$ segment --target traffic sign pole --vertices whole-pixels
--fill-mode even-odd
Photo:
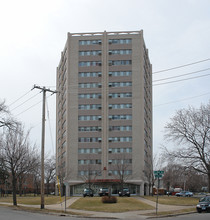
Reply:
[[[154,171],[155,180],[156,178],[158,181],[157,191],[156,206],[156,216],[158,212],[158,203],[159,189],[159,182],[160,178],[162,178],[164,174],[164,171],[159,171],[161,170],[157,171]]]

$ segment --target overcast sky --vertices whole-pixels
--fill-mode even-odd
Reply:
[[[143,30],[146,45],[149,50],[150,60],[153,66],[153,78],[154,82],[153,93],[153,139],[154,153],[158,152],[163,141],[163,134],[164,126],[178,109],[187,107],[191,105],[197,107],[202,103],[206,104],[209,100],[210,96],[209,70],[204,71],[169,80],[155,81],[210,68],[210,46],[210,0],[204,0],[88,0],[0,0],[0,78],[1,82],[0,89],[0,99],[5,100],[13,115],[18,119],[24,122],[26,128],[31,128],[31,140],[40,146],[41,134],[42,95],[38,89],[30,91],[34,84],[55,89],[56,81],[56,69],[67,38],[67,33],[115,31],[128,31]],[[55,96],[47,98],[49,113],[46,123],[46,149],[48,153],[55,153]],[[174,70],[156,73],[155,72],[204,60],[207,61]],[[158,84],[187,78],[176,83]],[[199,78],[190,79],[188,78],[207,75]]]

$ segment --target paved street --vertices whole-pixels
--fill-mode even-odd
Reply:
[[[0,220],[40,220],[63,220],[67,219],[70,220],[81,220],[88,219],[90,218],[84,218],[72,217],[66,216],[68,217],[52,215],[48,214],[43,214],[30,212],[24,211],[15,210],[11,208],[3,207],[0,206]],[[93,218],[96,220],[97,220],[97,218]]]
[[[170,217],[158,218],[158,220],[209,220],[210,218],[210,213],[203,213],[201,214],[195,213],[191,214],[187,214],[187,215],[176,216]]]
[[[156,203],[152,201],[145,199],[141,197],[135,197],[144,203],[148,204],[153,207],[151,210],[144,210],[132,211],[121,213],[100,212],[80,210],[78,210],[67,208],[78,199],[81,197],[72,197],[66,201],[66,205],[67,209],[66,209],[70,214],[70,212],[74,213],[78,213],[87,219],[92,219],[90,218],[99,219],[127,219],[131,220],[142,219],[147,219],[150,214],[155,212]],[[41,219],[45,220],[52,219],[50,220],[59,219],[77,219],[77,220],[85,218],[78,216],[69,215],[68,217],[63,216],[59,216],[59,214],[53,215],[52,214],[48,215],[37,213],[19,211],[12,208],[0,207],[0,220],[29,220]],[[185,219],[187,220],[192,219],[196,219],[203,220],[210,219],[210,214],[205,213],[199,214],[197,213],[189,214],[170,218],[166,218],[171,220],[176,219]],[[171,211],[175,213],[183,209],[186,209],[186,206],[182,206],[166,205],[158,204],[158,212],[166,212]],[[65,207],[64,203],[60,204],[47,205],[44,207],[52,213],[55,211],[64,211]],[[41,205],[21,205],[25,207],[37,208],[39,209]],[[196,212],[195,206],[188,206],[188,208],[194,208],[194,212]],[[3,205],[13,205],[6,203],[0,203]],[[158,218],[161,219],[163,218]]]
[[[30,212],[15,210],[11,208],[5,207],[1,207],[0,205],[0,220],[46,220],[59,220],[63,219],[76,220],[82,220],[87,219],[85,220],[92,219],[92,218],[86,218],[88,217],[82,218],[70,216],[61,216],[57,215],[43,214]],[[179,216],[170,217],[158,218],[158,220],[198,220],[196,219],[203,220],[209,220],[210,218],[210,213],[204,213],[200,214],[196,213],[192,213],[194,214],[191,214]],[[127,214],[127,219],[137,220],[142,219],[146,219],[146,217],[142,216],[138,216],[138,218],[130,218]],[[94,219],[94,220],[98,220],[102,218],[95,218]],[[106,218],[103,218],[105,220]],[[111,219],[109,218],[107,218],[107,219]]]

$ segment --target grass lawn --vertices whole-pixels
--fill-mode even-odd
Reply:
[[[156,214],[156,212],[148,213],[145,215],[152,216],[156,216],[156,217],[159,216],[161,217],[162,216],[170,215],[177,214],[175,215],[179,214],[188,213],[192,213],[197,212],[195,206],[194,208],[182,209],[183,210],[168,211],[158,212],[157,216]]]
[[[175,205],[179,206],[179,205],[183,206],[187,206],[196,205],[198,203],[199,199],[200,198],[188,197],[184,197],[168,196],[170,197],[166,196],[159,196],[158,199],[158,203],[168,205]],[[158,197],[155,196],[146,196],[143,198],[156,202],[156,198]]]
[[[117,203],[110,204],[104,203],[101,202],[101,197],[84,197],[86,198],[81,198],[72,204],[69,208],[80,210],[98,211],[105,212],[111,212],[113,213],[130,211],[143,210],[150,210],[155,208],[142,202],[134,198],[117,197]]]
[[[21,196],[21,197],[17,195],[17,204],[21,204],[36,205],[40,205],[41,198],[39,197],[41,196]],[[45,196],[45,205],[55,204],[59,204],[61,201],[59,196]],[[0,197],[0,202],[11,203],[13,203],[13,199],[11,195],[7,197]],[[64,201],[64,197],[61,197],[62,201]]]

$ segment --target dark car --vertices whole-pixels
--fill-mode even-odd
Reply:
[[[124,189],[119,191],[119,196],[126,196],[130,197],[130,192],[128,188],[122,188]]]
[[[94,194],[92,189],[91,189],[85,188],[87,189],[84,189],[83,193],[83,197],[84,197],[88,196],[93,197]]]
[[[100,188],[99,191],[98,195],[99,193],[99,196],[108,196],[109,192],[108,188]]]
[[[199,201],[199,202],[196,207],[198,213],[201,213],[203,211],[210,212],[210,196],[205,196],[207,197],[202,197]]]

